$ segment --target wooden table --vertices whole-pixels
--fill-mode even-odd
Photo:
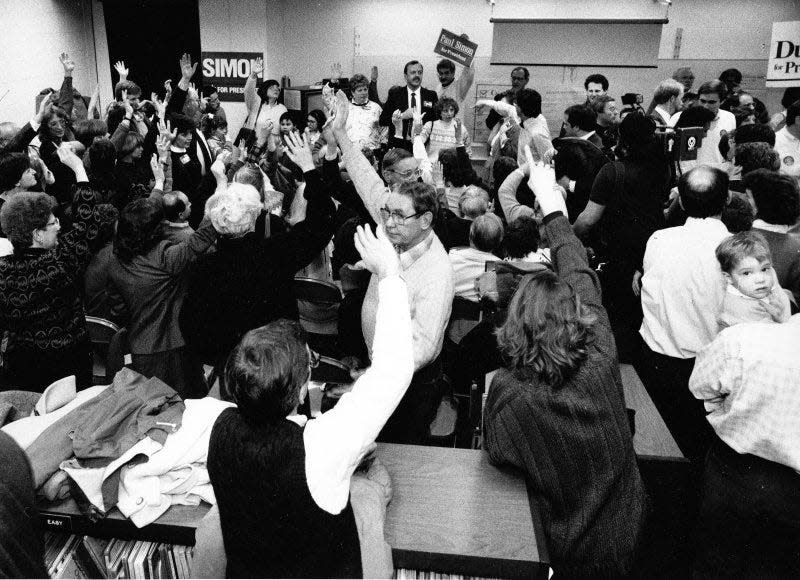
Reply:
[[[474,576],[513,578],[547,577],[548,557],[536,508],[531,506],[523,477],[519,473],[500,469],[489,464],[485,451],[389,444],[379,444],[378,455],[392,476],[393,498],[388,507],[385,529],[386,540],[392,546],[395,567]]]

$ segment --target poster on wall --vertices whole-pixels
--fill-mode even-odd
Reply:
[[[478,45],[470,41],[466,38],[446,30],[442,29],[433,52],[438,54],[466,67],[470,66],[474,57]]]
[[[212,85],[217,88],[220,101],[235,102],[244,102],[244,86],[251,73],[253,64],[257,58],[263,58],[263,54],[255,52],[201,52],[201,58],[202,72],[204,85]],[[260,79],[263,73],[259,73]]]
[[[766,81],[766,87],[783,87],[800,86],[800,21],[790,21],[786,22],[773,22],[772,33]]]

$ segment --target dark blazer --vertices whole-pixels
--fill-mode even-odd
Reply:
[[[389,138],[394,137],[394,126],[392,123],[392,115],[395,110],[399,110],[402,112],[409,108],[409,98],[406,86],[393,86],[389,91],[388,95],[379,119],[379,125],[389,127]],[[436,120],[438,117],[435,112],[435,106],[438,100],[437,92],[421,87],[419,91],[421,98],[421,108],[423,115],[423,123]],[[410,119],[403,121],[404,135],[410,128],[412,122]]]

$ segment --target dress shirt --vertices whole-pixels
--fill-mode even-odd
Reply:
[[[464,106],[464,102],[471,87],[474,79],[475,73],[474,67],[464,67],[458,78],[453,81],[450,85],[444,87],[439,83],[436,90],[439,100],[445,97],[453,98],[459,105],[459,111],[456,115],[456,117],[463,119]]]
[[[722,440],[738,453],[748,453],[800,471],[800,430],[797,422],[800,415],[800,390],[796,379],[800,374],[800,359],[797,355],[800,342],[800,321],[796,315],[788,323],[780,324],[751,323],[738,325],[722,331],[716,339],[699,353],[688,387],[696,398],[704,400],[709,422]]]
[[[473,302],[479,302],[479,296],[475,286],[475,280],[485,272],[485,262],[500,260],[497,256],[489,252],[485,252],[472,247],[452,248],[448,255],[453,269],[455,285],[455,295]]]
[[[800,181],[800,140],[789,132],[788,127],[785,127],[776,133],[774,150],[779,154],[781,162],[780,172],[795,178],[796,180]]]
[[[372,348],[372,364],[354,384],[352,391],[343,395],[334,408],[307,423],[304,434],[306,476],[308,488],[317,506],[332,514],[338,514],[346,507],[350,490],[350,481],[352,474],[405,393],[413,374],[412,327],[406,284],[398,277],[388,277],[378,282],[373,274],[372,281],[377,288],[378,302],[375,316],[374,339],[370,344]]]
[[[661,107],[661,105],[657,105],[654,110],[655,114],[656,112],[662,120],[662,124],[668,127],[671,126],[671,116],[666,110]]]
[[[417,114],[421,114],[422,110],[422,106],[421,87],[414,90],[407,86],[407,93],[408,97],[407,102],[408,108],[411,108],[411,102],[412,94],[415,94],[416,105],[414,110]]]
[[[722,222],[714,218],[701,219],[689,217],[684,225],[657,231],[648,240],[643,261],[644,271],[642,278],[641,302],[644,316],[640,334],[653,352],[677,358],[693,358],[705,346],[713,340],[717,333],[717,317],[725,292],[725,282],[714,252],[719,243],[730,235]]]

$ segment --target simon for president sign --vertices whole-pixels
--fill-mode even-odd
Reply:
[[[239,102],[244,102],[244,86],[251,73],[252,66],[257,58],[263,57],[263,53],[251,52],[202,52],[201,61],[203,80],[204,85],[214,85],[217,89],[220,101]]]

